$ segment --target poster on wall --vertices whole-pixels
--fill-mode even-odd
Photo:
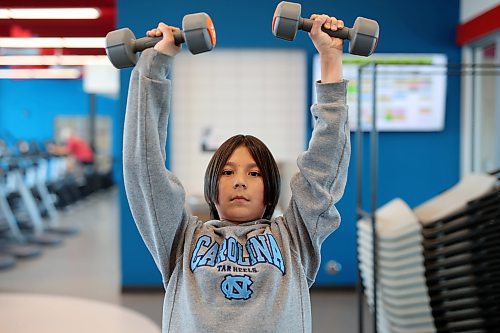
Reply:
[[[351,130],[356,130],[358,121],[358,98],[361,97],[361,126],[363,131],[368,131],[372,128],[374,67],[376,72],[376,125],[378,131],[440,131],[444,130],[446,89],[446,70],[447,60],[446,55],[440,54],[379,54],[364,58],[347,55],[343,56],[343,69],[344,79],[349,81],[348,86],[347,103],[349,107],[349,122]],[[313,102],[315,102],[316,96],[314,83],[321,78],[319,55],[316,55],[313,60]],[[361,65],[361,85],[358,81]],[[368,63],[377,63],[375,66]]]

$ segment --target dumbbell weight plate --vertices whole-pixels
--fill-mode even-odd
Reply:
[[[272,28],[273,33],[276,37],[287,40],[291,41],[295,39],[298,28],[298,25],[301,12],[301,4],[283,5],[287,2],[283,2],[278,6],[277,6],[273,17]]]
[[[106,45],[105,49],[108,57],[112,63],[116,68],[122,68],[134,66],[137,62],[138,56],[133,50],[133,45],[127,45],[127,43],[132,43],[136,40],[135,36],[131,30],[127,28],[122,28],[108,33],[105,39]]]
[[[371,55],[376,48],[378,42],[379,32],[379,26],[377,22],[373,20],[361,17],[358,17],[355,21],[352,31],[350,35],[351,39],[349,43],[349,53],[354,55],[367,56]]]
[[[196,54],[212,50],[216,43],[216,37],[214,25],[210,17],[205,13],[197,13],[184,16],[182,24],[182,28],[186,45],[189,50],[192,54]]]

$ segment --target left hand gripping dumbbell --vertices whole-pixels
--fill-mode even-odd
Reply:
[[[334,31],[330,30],[323,27],[322,30],[332,37],[340,38],[349,40],[349,53],[362,56],[368,56],[372,54],[377,46],[379,35],[379,26],[376,21],[358,16],[352,29],[347,27]],[[301,18],[301,4],[283,1],[278,4],[274,15],[272,25],[272,29],[273,33],[276,37],[292,41],[295,37],[298,29],[310,32],[314,20]]]
[[[108,33],[105,39],[105,46],[107,55],[112,64],[117,68],[133,67],[137,62],[138,58],[138,53],[157,44],[163,37],[145,37],[136,39],[132,31],[127,28],[122,28]],[[178,45],[185,42],[189,50],[193,55],[212,50],[216,43],[216,35],[214,26],[210,17],[205,13],[197,13],[184,16],[182,22],[182,30],[173,32],[174,36],[175,44]]]

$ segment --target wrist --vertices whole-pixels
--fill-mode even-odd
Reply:
[[[342,51],[334,50],[336,51],[329,50],[324,52],[319,52],[320,60],[322,62],[333,63],[337,63],[337,64],[342,62],[342,55],[343,55]]]
[[[328,55],[320,54],[321,72],[321,83],[329,83],[340,82],[343,80],[342,65],[342,57]]]

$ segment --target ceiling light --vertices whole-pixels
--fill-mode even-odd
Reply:
[[[14,55],[10,56],[0,56],[0,66],[68,66],[91,65],[111,65],[111,64],[107,56],[103,55],[32,55]]]
[[[101,37],[68,37],[64,38],[54,37],[39,37],[35,38],[0,38],[0,48],[105,48],[105,39]]]
[[[81,70],[74,68],[68,68],[66,69],[0,69],[0,79],[76,79],[81,78]]]
[[[96,19],[100,17],[100,10],[96,8],[0,8],[0,19]]]

